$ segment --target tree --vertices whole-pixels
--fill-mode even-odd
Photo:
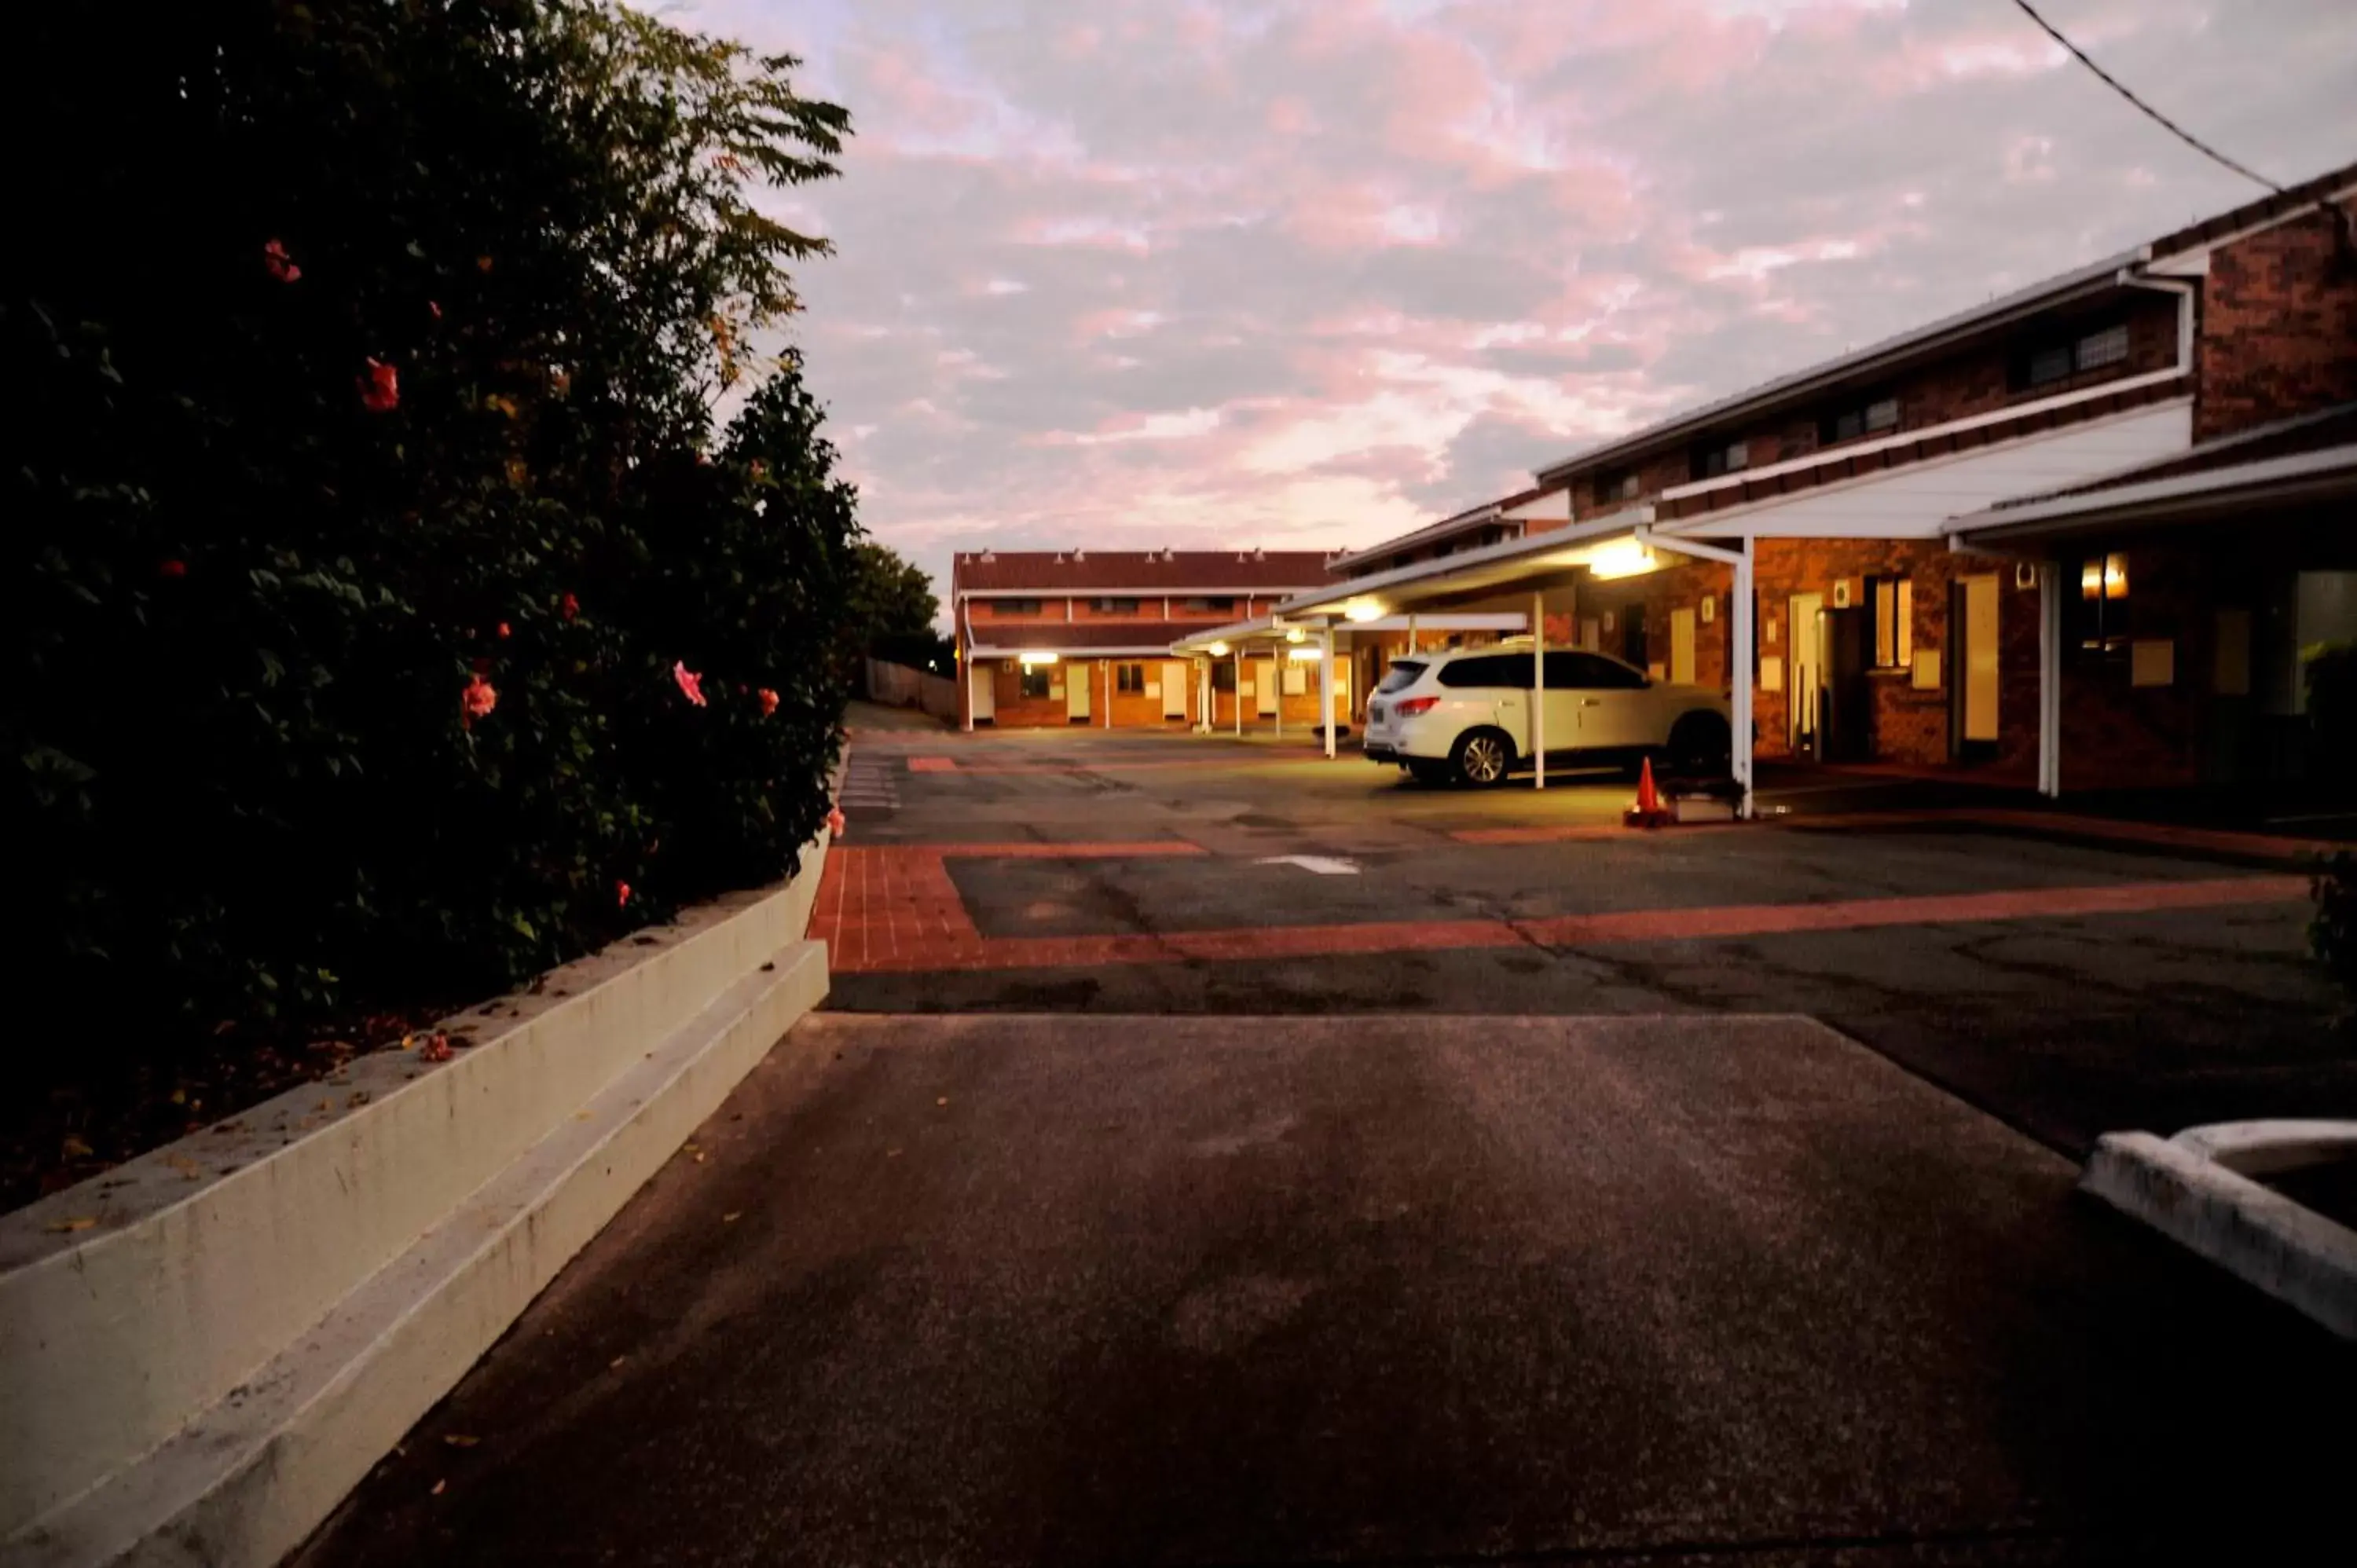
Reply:
[[[166,9],[124,30],[94,7],[51,6],[24,18],[18,58],[41,64],[11,99],[47,150],[24,181],[48,242],[16,248],[0,300],[0,350],[20,414],[5,424],[14,674],[1,726],[21,902],[46,914],[25,957],[36,1008],[81,1019],[80,1036],[127,1040],[432,993],[451,999],[518,978],[692,898],[779,875],[823,814],[841,704],[855,514],[794,360],[762,362],[747,344],[793,309],[791,266],[826,249],[759,211],[759,187],[830,177],[848,116],[793,91],[794,65],[589,0],[229,0]],[[728,431],[714,431],[713,396],[759,381]]]
[[[857,564],[851,598],[852,618],[863,630],[863,647],[871,657],[948,674],[954,660],[954,644],[936,628],[940,603],[927,575],[887,546],[868,541],[856,546]]]

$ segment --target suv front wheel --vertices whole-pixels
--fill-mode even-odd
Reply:
[[[1472,787],[1489,787],[1502,781],[1512,764],[1514,750],[1510,737],[1495,728],[1476,728],[1459,736],[1451,752],[1450,764],[1457,779]]]

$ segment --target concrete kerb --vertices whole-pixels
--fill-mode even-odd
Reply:
[[[790,883],[716,901],[448,1022],[471,1047],[440,1067],[387,1051],[0,1220],[0,1562],[10,1563],[202,1563],[227,1568],[272,1563],[297,1543],[478,1356],[827,987],[824,948],[803,939],[829,845],[823,831]]]
[[[2357,1339],[2357,1233],[2258,1183],[2243,1172],[2274,1173],[2357,1155],[2357,1122],[2276,1122],[2219,1124],[2191,1129],[2167,1141],[2146,1132],[2103,1135],[2082,1176],[2081,1187],[2298,1310],[2344,1338]]]

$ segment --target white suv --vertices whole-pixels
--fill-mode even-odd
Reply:
[[[1422,781],[1490,785],[1530,765],[1531,641],[1525,637],[1489,647],[1415,655],[1394,661],[1371,698],[1362,748],[1370,760],[1404,766]],[[1704,687],[1658,682],[1622,660],[1585,650],[1550,649],[1544,655],[1547,676],[1544,736],[1549,767],[1633,766],[1646,757],[1661,757],[1684,771],[1717,772],[1727,768],[1730,747],[1729,701]]]

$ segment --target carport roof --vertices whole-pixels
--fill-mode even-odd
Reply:
[[[1598,546],[1633,536],[1652,517],[1651,508],[1640,505],[1565,528],[1551,530],[1337,584],[1331,587],[1298,595],[1277,606],[1275,614],[1284,618],[1344,615],[1353,607],[1372,606],[1385,613],[1438,601],[1459,603],[1542,586],[1594,563]]]
[[[1184,655],[1206,654],[1216,643],[1243,648],[1259,641],[1282,641],[1290,627],[1278,617],[1266,616],[1189,634],[1171,642],[1170,652]],[[1419,627],[1429,631],[1526,631],[1527,617],[1516,611],[1433,616],[1420,620]],[[1350,625],[1342,629],[1353,632],[1376,632],[1408,629],[1406,618],[1389,617]]]
[[[2316,450],[2244,462],[1994,508],[1953,520],[1946,531],[1961,543],[1971,544],[2046,538],[2126,524],[2160,524],[2212,521],[2226,515],[2258,522],[2264,511],[2357,496],[2357,442]]]

